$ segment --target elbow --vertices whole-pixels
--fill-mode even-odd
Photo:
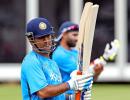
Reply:
[[[47,98],[48,97],[47,93],[41,90],[40,89],[37,93],[37,97],[38,96],[41,98]]]
[[[37,96],[39,96],[41,98],[45,98],[52,97],[53,96],[50,91],[51,90],[50,86],[48,86],[38,91],[37,92]]]

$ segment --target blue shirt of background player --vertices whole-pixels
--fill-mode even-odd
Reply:
[[[21,74],[21,80],[22,94],[23,100],[30,100],[29,93],[30,92],[31,94],[31,100],[65,100],[65,98],[64,94],[59,95],[54,97],[43,99],[42,99],[36,95],[36,92],[45,87],[48,85],[54,85],[62,83],[61,75],[58,67],[56,63],[52,60],[48,58],[44,57],[33,51],[31,51],[24,59],[22,63]],[[29,84],[30,91],[29,91],[28,86]],[[28,85],[27,84],[28,82]]]
[[[59,68],[61,73],[63,82],[65,82],[69,80],[70,78],[70,73],[75,70],[77,69],[78,54],[77,50],[74,49],[68,50],[64,48],[60,45],[59,45],[53,53],[52,58],[58,65]],[[71,90],[70,90],[66,92],[68,93],[66,94],[72,94],[75,92]]]

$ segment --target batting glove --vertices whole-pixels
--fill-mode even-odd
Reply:
[[[103,58],[106,60],[114,60],[114,59],[117,54],[119,47],[119,41],[117,40],[115,40],[111,42],[111,45],[109,44],[107,44],[104,51]],[[111,46],[111,48],[109,47]]]
[[[91,93],[91,89],[87,90],[85,90],[82,94],[82,96],[83,100],[91,100],[92,99],[91,96],[92,96]]]
[[[114,60],[114,59],[117,54],[119,47],[119,41],[117,40],[115,40],[111,42],[111,47],[110,49],[110,44],[107,44],[105,48],[103,56],[101,56],[101,57],[94,60],[90,65],[89,69],[89,73],[92,73],[93,75],[97,73],[97,72],[101,72],[102,71],[102,67],[105,65],[106,65],[107,62],[106,61],[110,60]],[[103,66],[98,66],[98,65],[102,65]]]
[[[87,75],[77,75],[77,70],[76,70],[72,72],[70,76],[71,78],[68,82],[71,90],[77,90],[75,91],[79,90],[82,91],[83,90],[90,89],[92,87],[93,79],[92,75],[91,74]]]

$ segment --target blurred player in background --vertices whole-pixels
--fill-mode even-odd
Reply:
[[[72,22],[68,21],[66,22],[64,22],[59,29],[58,34],[58,38],[57,36],[56,42],[58,42],[58,45],[56,49],[53,53],[52,55],[52,59],[55,60],[58,65],[60,69],[63,80],[63,82],[64,82],[70,79],[71,78],[70,75],[71,72],[77,69],[78,55],[78,51],[75,49],[77,41],[78,41],[78,37],[79,27],[78,25]],[[89,70],[90,73],[94,74],[94,80],[97,80],[98,76],[100,75],[103,70],[103,67],[106,62],[106,61],[109,57],[113,52],[109,53],[107,52],[110,51],[107,45],[108,50],[107,49],[105,53],[103,54],[106,56],[103,56],[94,60],[90,65]],[[67,91],[66,94],[66,96],[73,99],[74,95],[73,97],[74,91]],[[87,97],[85,98],[91,98],[89,96]],[[87,92],[90,94],[89,91]],[[105,58],[105,61],[104,59]]]
[[[52,60],[51,60],[49,56],[50,54],[54,49],[55,45],[53,41],[53,36],[54,32],[52,27],[48,20],[44,18],[35,18],[27,23],[27,30],[26,35],[28,39],[32,46],[33,50],[28,54],[27,54],[22,63],[21,74],[21,80],[22,94],[23,100],[65,100],[65,96],[64,92],[68,90],[82,90],[91,88],[93,79],[93,77],[89,75],[82,75],[78,76],[75,74],[71,74],[71,78],[67,81],[62,82],[62,78],[58,67],[56,63]]]

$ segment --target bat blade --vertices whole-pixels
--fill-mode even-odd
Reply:
[[[87,2],[85,5],[84,10],[83,8],[83,13],[82,13],[79,25],[79,31],[78,42],[76,46],[78,49],[81,48],[81,44],[83,43],[83,39],[85,27],[85,22],[88,16],[86,15],[88,15],[92,5],[94,4],[90,2]]]
[[[86,20],[85,31],[83,43],[83,74],[85,74],[86,73],[90,63],[91,54],[93,41],[94,34],[96,22],[98,10],[99,9],[99,5],[93,5],[90,10],[91,13],[89,13],[88,20]]]
[[[80,61],[82,60],[81,56],[82,50],[82,48],[84,36],[85,27],[86,21],[88,18],[88,16],[90,12],[91,6],[92,8],[93,3],[89,2],[88,1],[85,5],[84,10],[83,8],[83,13],[82,13],[80,22],[79,27],[79,32],[78,41],[76,47],[77,48],[79,52],[78,61],[78,68],[81,72],[82,70],[82,65],[80,65]]]

